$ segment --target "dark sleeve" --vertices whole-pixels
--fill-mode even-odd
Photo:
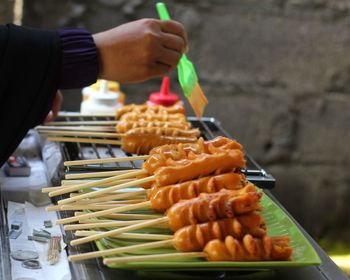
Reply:
[[[91,33],[82,28],[63,28],[58,30],[61,42],[62,54],[62,62],[59,85],[59,89],[77,88],[87,86],[96,82],[99,65],[97,49]]]
[[[40,123],[49,111],[52,100],[57,89],[58,78],[61,66],[61,50],[59,34],[55,31],[51,31],[17,26],[10,24],[4,26],[0,26],[0,125],[1,129],[0,146],[0,166],[5,162],[26,134],[29,129]]]

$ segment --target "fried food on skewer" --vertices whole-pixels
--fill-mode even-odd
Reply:
[[[233,191],[223,189],[220,191],[212,194],[202,193],[197,197],[192,199],[180,201],[171,206],[166,212],[168,220],[169,227],[173,232],[187,225],[196,224],[226,218],[230,218],[255,211],[260,211],[262,209],[259,203],[262,195],[257,192],[251,192],[239,194]]]
[[[122,115],[120,119],[122,121],[150,121],[173,122],[187,122],[186,117],[185,115],[181,114],[162,114],[142,113],[138,113],[133,112]]]
[[[127,105],[120,108],[116,111],[116,119],[120,119],[124,114],[132,112],[137,113],[142,113],[163,114],[185,114],[185,110],[184,106],[178,103],[177,103],[172,106],[153,105],[141,104],[142,105],[133,104]]]
[[[216,151],[216,154],[195,154],[184,150],[180,153],[181,149],[175,145],[173,146],[169,145],[164,153],[160,149],[156,149],[148,159],[144,163],[142,170],[133,172],[138,173],[138,175],[130,175],[128,173],[122,176],[129,178],[132,177],[139,177],[141,173],[144,174],[159,176],[154,172],[162,166],[168,167],[159,171],[159,175],[162,174],[172,173],[179,174],[175,176],[183,176],[191,172],[192,166],[194,172],[192,177],[180,177],[178,182],[173,180],[168,184],[172,184],[210,175],[210,173],[223,173],[239,169],[245,166],[245,162],[243,152],[240,150],[224,150],[220,153]],[[80,184],[63,188],[48,193],[50,197],[83,189],[98,186],[99,181],[102,183],[105,181],[112,182],[114,177],[93,181],[92,183]],[[92,196],[110,192],[124,187],[123,185],[117,186],[119,187],[114,186],[107,188],[103,191],[98,191],[88,194]],[[136,181],[136,183],[143,187],[151,186],[149,183]],[[176,150],[173,154],[168,147],[175,147]],[[209,153],[211,150],[211,145],[207,145]],[[191,156],[187,159],[182,159],[182,156]],[[233,141],[234,145],[239,145],[237,142]],[[197,150],[198,153],[203,150],[202,148]],[[172,169],[178,164],[179,168]],[[176,177],[169,175],[174,179],[176,179]],[[126,187],[132,186],[129,183]],[[156,152],[162,153],[163,154],[156,154]],[[218,147],[214,148],[219,151]],[[119,179],[120,176],[115,176]],[[146,182],[151,182],[151,179]],[[182,169],[184,172],[180,173]],[[67,201],[74,201],[73,199]]]
[[[121,233],[136,229],[147,227],[153,224],[158,224],[167,222],[170,229],[174,232],[183,227],[188,225],[207,222],[225,218],[231,218],[248,213],[261,210],[259,202],[262,194],[255,192],[251,192],[239,195],[228,190],[223,190],[219,192],[211,194],[202,193],[197,198],[181,201],[175,204],[167,210],[165,217],[160,218],[153,220],[149,220],[139,224],[117,229],[102,233],[78,239],[72,241],[70,245],[77,245],[107,237],[114,236]],[[56,221],[60,224],[87,218],[94,217],[105,214],[103,211],[85,214],[78,217],[72,217]],[[122,207],[116,209],[112,212],[123,212]]]
[[[163,212],[174,204],[180,201],[197,197],[201,193],[214,193],[224,189],[235,191],[238,194],[257,191],[254,185],[250,183],[246,184],[244,175],[231,172],[222,174],[205,177],[180,183],[162,187],[155,185],[148,190],[147,196],[151,204],[152,209],[158,212]]]
[[[202,251],[209,241],[217,239],[224,240],[226,236],[232,235],[236,238],[241,238],[246,234],[250,234],[255,237],[261,237],[266,235],[266,226],[262,216],[254,212],[233,218],[228,218],[199,224],[189,225],[178,230],[164,242],[158,242],[160,241],[146,243],[147,249],[157,248],[171,245],[177,250],[184,252]],[[114,249],[108,249],[100,251],[80,254],[68,257],[70,261],[76,261],[117,254],[124,253],[129,253],[133,251],[141,249],[143,245],[139,246],[130,245],[130,246],[121,247]],[[122,237],[122,234],[116,237]],[[164,240],[163,235],[161,240]]]
[[[186,258],[205,258],[209,261],[289,261],[292,255],[293,249],[289,244],[289,236],[278,236],[274,237],[264,236],[260,238],[255,238],[249,234],[247,234],[241,239],[237,239],[231,236],[227,236],[224,242],[218,239],[210,241],[204,248],[203,252],[179,253],[163,254],[139,256],[104,258],[104,264],[107,265],[122,263],[138,262],[156,260],[163,260],[180,258],[183,260]]]
[[[157,121],[151,122],[141,121],[119,121],[116,126],[115,129],[117,133],[125,133],[130,130],[136,128],[142,128],[147,127],[147,128],[151,127],[156,128],[154,127],[165,128],[174,128],[186,130],[191,128],[191,123],[187,122],[163,122]]]
[[[137,127],[139,128],[134,128],[127,131],[125,135],[133,134],[148,135],[148,134],[164,136],[183,137],[187,137],[192,138],[190,137],[196,138],[200,136],[200,132],[199,129],[185,129],[187,130],[176,128],[156,127]]]
[[[201,138],[194,143],[190,143],[168,144],[156,147],[149,151],[149,157],[143,164],[143,168],[147,170],[151,174],[157,169],[162,166],[166,166],[173,165],[175,161],[181,161],[185,159],[192,159],[201,154],[212,154],[217,153],[223,150],[242,150],[242,146],[235,140],[224,137],[219,136],[211,140],[205,141]]]
[[[210,241],[215,239],[224,240],[226,236],[231,236],[241,239],[245,234],[249,234],[255,237],[262,237],[266,235],[266,225],[261,215],[255,212],[254,212],[238,216],[234,218],[228,218],[186,226],[176,231],[174,235],[174,246],[178,251],[187,252],[199,251],[203,250],[206,244]]]
[[[203,251],[207,253],[207,259],[210,261],[287,261],[291,259],[292,249],[289,244],[289,236],[271,237],[265,236],[261,238],[255,238],[248,234],[243,237],[242,241],[241,241],[231,236],[227,236],[224,241],[218,239],[210,241],[205,247]]]

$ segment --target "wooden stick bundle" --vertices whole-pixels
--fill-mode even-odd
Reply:
[[[64,226],[64,230],[75,230],[86,229],[101,228],[118,227],[127,226],[140,223],[141,222],[143,222],[143,220],[130,220],[128,221],[120,221],[100,222],[88,223],[78,224],[66,225]]]
[[[121,199],[125,199],[127,200],[131,198],[137,198],[141,196],[144,198],[146,193],[146,190],[139,190],[141,191],[127,192],[119,192],[113,195],[109,194],[104,196],[100,196],[94,199],[81,200],[79,203],[84,204],[88,203],[90,204],[102,202],[111,201]],[[75,196],[80,194],[74,194]]]
[[[84,125],[99,125],[97,126],[109,125],[113,126],[117,124],[118,124],[119,121],[114,121],[116,120],[110,121],[101,120],[93,121],[88,121],[82,120],[84,121],[55,121],[47,123],[44,124],[44,126],[48,125],[49,126],[65,126]]]
[[[124,212],[132,210],[136,208],[138,209],[143,206],[148,208],[149,204],[149,200],[145,202],[134,205],[129,205],[118,207],[116,207],[109,209],[96,212],[93,212],[80,215],[66,218],[57,220],[55,224],[64,224],[78,221],[84,219],[95,217],[100,217],[109,214]]]
[[[135,262],[142,262],[147,261],[162,260],[181,259],[181,260],[185,258],[204,258],[208,257],[208,254],[204,252],[191,252],[189,253],[177,253],[161,254],[157,254],[141,256],[120,257],[110,258],[105,258],[103,261],[104,264],[107,265],[122,263]]]
[[[99,217],[103,217],[115,220],[152,220],[163,216],[155,214],[145,214],[125,213],[116,213],[114,214],[104,214]],[[84,219],[79,219],[80,224],[81,223],[88,220],[90,221],[88,222],[97,221],[95,220],[100,221],[99,219],[94,219],[88,218],[86,219],[82,218]],[[76,211],[74,214],[74,216],[81,216],[86,214],[86,212],[82,212]]]
[[[100,203],[96,204],[92,204],[88,203],[82,204],[74,203],[66,205],[55,205],[46,207],[46,211],[66,211],[87,210],[94,210],[92,211],[110,209],[119,207],[123,207],[127,205],[133,205],[135,210],[135,208],[139,209],[143,209],[141,208],[143,207],[137,208],[138,204],[142,203],[146,200],[144,199],[133,199],[135,200],[118,201],[114,201],[102,204]]]
[[[96,139],[89,138],[71,137],[49,137],[47,138],[49,141],[64,142],[83,143],[98,144],[121,145],[122,143],[122,142],[118,140],[114,140]]]
[[[70,112],[60,111],[58,115],[60,117],[115,117],[115,113],[92,113],[86,114],[78,112]]]
[[[145,156],[141,156],[125,157],[112,158],[96,159],[85,160],[65,161],[64,164],[66,166],[86,165],[93,164],[112,163],[119,162],[126,162],[140,160],[145,160],[150,156],[146,155]]]
[[[168,217],[163,217],[156,219],[142,222],[134,225],[127,226],[123,228],[120,228],[101,233],[78,239],[74,240],[73,240],[69,243],[74,246],[75,245],[83,244],[89,242],[103,238],[108,237],[115,236],[121,233],[123,233],[138,229],[163,223],[165,223],[168,221]]]
[[[78,261],[88,259],[113,255],[120,253],[127,253],[124,247],[123,247],[111,249],[104,250],[91,252],[77,255],[70,256],[68,257],[69,261]],[[159,241],[153,242],[140,244],[128,246],[128,249],[131,251],[148,249],[150,248],[165,247],[172,246],[173,242],[173,240],[161,240],[163,241]]]
[[[64,190],[68,187],[80,185],[82,184],[95,182],[98,180],[73,180],[69,182],[63,180],[61,181],[62,185],[61,186],[51,187],[42,188],[42,193],[48,193],[54,191],[60,190]],[[102,185],[98,186],[98,188],[110,187],[111,186],[118,184],[120,184],[133,181],[135,179],[119,179],[121,180],[112,181],[114,182],[105,183]],[[70,194],[73,195],[78,195],[80,194],[72,193]]]
[[[58,204],[67,204],[84,199],[94,197],[117,190],[138,186],[143,184],[146,183],[154,181],[155,177],[154,175],[148,177],[129,182],[109,187],[92,192],[87,193],[65,199],[58,201]],[[63,190],[59,190],[61,191],[56,191],[48,194],[51,196],[62,194]],[[134,174],[141,175],[146,173],[147,172],[142,170],[140,171],[133,172]],[[80,186],[74,186],[76,187],[72,187],[72,190],[76,190],[80,188]],[[71,190],[68,190],[63,193],[70,192]],[[103,180],[108,180],[109,178],[105,179]],[[86,189],[86,186],[82,187]],[[91,187],[90,185],[87,187]],[[97,185],[92,185],[95,186]]]
[[[172,239],[172,235],[162,234],[139,233],[123,233],[119,235],[118,234],[118,239],[126,239],[145,240],[149,240],[158,241]],[[101,231],[83,230],[78,230],[73,234],[76,236],[82,237],[84,236],[88,236],[96,234],[101,233]]]
[[[62,131],[67,131],[94,132],[108,132],[115,133],[115,127],[107,126],[64,126],[60,127],[52,126],[37,126],[36,129],[37,130],[40,132],[44,132],[58,129]]]
[[[111,138],[120,138],[124,136],[124,134],[117,133],[101,132],[86,132],[72,131],[56,130],[58,131],[52,130],[48,130],[40,132],[42,135],[50,138],[52,135],[61,136],[85,136],[92,137]]]
[[[74,186],[67,187],[61,190],[51,191],[48,196],[52,197],[63,194],[80,190],[94,187],[108,183],[120,180],[120,179],[124,179],[134,177],[141,175],[147,174],[147,172],[143,170],[140,170],[136,171],[132,171],[127,173],[114,176],[92,182],[81,184]],[[107,187],[105,192],[101,192],[97,193],[99,191],[93,192],[98,195],[101,193],[107,193],[113,187]],[[75,201],[80,199],[78,198],[79,199],[74,198],[70,198],[70,201]],[[132,186],[133,186],[132,182],[127,182],[129,183],[120,184],[123,185],[128,184]],[[116,191],[119,188],[115,188]],[[92,195],[95,196],[97,195]],[[63,201],[62,199],[61,202]]]

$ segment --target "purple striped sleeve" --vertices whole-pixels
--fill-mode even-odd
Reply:
[[[58,88],[63,89],[80,88],[96,82],[99,69],[99,66],[97,49],[91,34],[86,30],[82,28],[64,28],[58,30],[61,42],[62,54],[62,58],[61,69]]]

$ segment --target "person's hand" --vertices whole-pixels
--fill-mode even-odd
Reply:
[[[99,78],[110,80],[115,80],[124,83],[140,82],[155,77],[164,75],[176,67],[183,53],[187,47],[187,37],[183,25],[175,21],[163,21],[155,19],[144,19],[121,25],[113,29],[93,35],[94,40],[98,50],[100,59],[100,65]]]
[[[56,93],[55,98],[54,98],[52,107],[50,111],[45,120],[45,122],[50,122],[54,120],[57,117],[58,113],[60,110],[63,99],[63,97],[60,91],[58,90]]]

